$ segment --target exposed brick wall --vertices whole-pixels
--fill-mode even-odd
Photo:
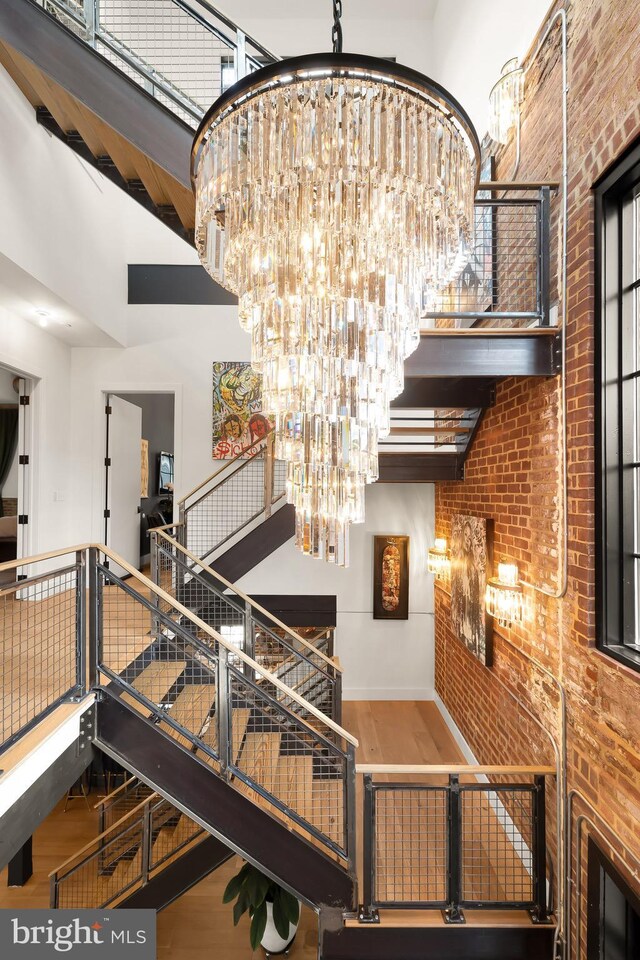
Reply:
[[[559,733],[559,699],[556,685],[531,659],[560,679],[567,694],[568,786],[578,788],[595,810],[590,815],[605,831],[605,823],[622,838],[622,844],[609,834],[611,856],[627,863],[626,879],[640,892],[637,870],[640,844],[640,674],[619,665],[595,649],[594,440],[593,436],[594,210],[591,188],[604,171],[640,134],[640,6],[636,0],[575,0],[566,4],[569,26],[569,191],[567,367],[567,427],[569,458],[569,576],[567,596],[560,602],[526,590],[530,611],[524,628],[496,631],[493,668],[487,670],[471,657],[450,630],[449,601],[445,591],[436,589],[436,688],[481,762],[511,762],[550,759],[548,743],[504,688],[517,696],[556,738]],[[464,482],[438,484],[436,492],[436,534],[449,537],[451,515],[462,512],[495,519],[494,554],[517,560],[523,579],[553,590],[558,586],[562,556],[562,501],[560,493],[560,422],[559,381],[531,379],[505,381],[498,387],[496,405],[487,412],[467,463]],[[518,180],[561,179],[561,99],[559,34],[555,32],[527,76],[522,132],[522,152]],[[510,178],[513,165],[513,147],[498,154],[497,179]],[[554,276],[558,275],[559,244],[554,243]],[[560,219],[555,216],[552,233],[557,240]]]

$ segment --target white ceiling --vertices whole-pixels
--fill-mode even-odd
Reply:
[[[215,5],[241,27],[244,20],[267,19],[326,19],[329,24],[332,19],[332,0],[300,0],[296,3],[291,0],[220,0]],[[371,20],[412,19],[433,19],[439,0],[343,0],[343,18]]]

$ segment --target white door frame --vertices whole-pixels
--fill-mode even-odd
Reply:
[[[183,465],[182,448],[183,385],[179,383],[164,383],[119,381],[99,386],[95,415],[94,442],[94,505],[92,527],[96,532],[93,538],[98,542],[102,542],[104,534],[104,518],[103,513],[107,495],[106,482],[106,472],[104,463],[106,444],[106,418],[105,414],[106,398],[108,394],[116,394],[126,396],[126,394],[169,394],[174,396],[174,476],[182,476]],[[177,501],[174,496],[174,520],[178,519]]]

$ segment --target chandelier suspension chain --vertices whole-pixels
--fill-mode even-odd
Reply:
[[[334,18],[332,31],[333,51],[335,53],[342,53],[343,39],[342,26],[340,20],[342,16],[342,0],[333,0],[333,16]]]

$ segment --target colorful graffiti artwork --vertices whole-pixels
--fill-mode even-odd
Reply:
[[[212,406],[213,419],[212,432],[212,459],[230,459],[239,456],[246,450],[246,455],[250,456],[252,452],[249,448],[268,433],[272,426],[270,420],[262,412],[261,376],[246,362],[215,361],[213,365],[213,383]]]

